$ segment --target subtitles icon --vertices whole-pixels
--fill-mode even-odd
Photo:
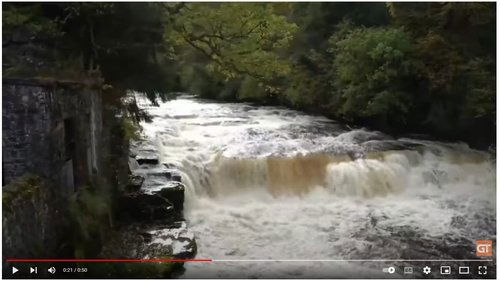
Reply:
[[[404,267],[404,274],[413,274],[413,267]]]

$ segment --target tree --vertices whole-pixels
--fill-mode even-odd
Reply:
[[[289,44],[297,28],[295,24],[288,22],[285,18],[274,13],[272,5],[257,3],[190,3],[183,6],[173,20],[173,24],[170,30],[172,40],[183,46],[187,45],[202,53],[209,61],[208,68],[212,71],[222,73],[228,80],[247,75],[263,82],[270,82],[278,77],[285,75],[290,71],[288,61],[280,56],[279,52]]]
[[[60,24],[52,19],[45,16],[42,4],[24,3],[9,3],[3,5],[2,19],[3,47],[3,77],[33,76],[42,71],[57,66],[53,61],[59,59],[52,49],[56,47],[63,33]]]
[[[81,53],[86,59],[86,69],[98,68],[107,83],[125,90],[134,90],[145,93],[152,99],[159,95],[163,97],[176,87],[175,69],[169,55],[168,46],[165,46],[164,34],[165,24],[162,11],[158,3],[72,3],[64,7],[63,12],[66,20],[64,25],[67,36],[66,40],[73,44],[71,49]]]
[[[400,3],[389,3],[390,12],[396,23],[406,28],[416,39],[421,55],[425,60],[424,66],[431,86],[434,90],[440,90],[444,93],[454,91],[453,85],[457,79],[462,79],[461,74],[465,70],[469,59],[474,60],[478,57],[485,57],[494,58],[495,42],[494,31],[495,15],[493,3]]]
[[[388,6],[395,23],[401,26],[410,33],[415,40],[418,52],[418,58],[422,63],[420,75],[425,81],[427,86],[422,92],[422,99],[426,101],[428,105],[426,109],[425,126],[430,127],[435,133],[448,135],[454,138],[465,135],[468,140],[477,141],[471,135],[479,135],[487,138],[494,137],[496,109],[494,105],[496,96],[495,84],[496,36],[495,28],[496,20],[495,3],[447,3],[390,3]]]
[[[330,46],[329,39],[333,34],[338,33],[341,22],[347,21],[356,26],[378,26],[388,24],[390,19],[385,3],[354,3],[350,2],[340,3],[316,3],[293,3],[289,19],[296,23],[299,28],[288,50],[288,55],[292,65],[292,70],[285,83],[284,99],[290,104],[296,107],[334,116],[334,110],[329,103],[332,90],[333,54],[329,52]]]
[[[412,82],[416,67],[414,59],[414,47],[408,34],[398,28],[353,28],[342,38],[332,37],[331,42],[335,56],[333,65],[335,69],[335,77],[333,82],[335,89],[334,104],[339,115],[352,120],[358,120],[364,118],[372,118],[381,125],[388,126],[400,126],[405,124],[408,120],[412,99]]]
[[[170,92],[176,85],[175,76],[164,38],[165,23],[162,11],[156,3],[9,3],[4,5],[5,10],[3,16],[5,24],[3,30],[6,35],[4,47],[4,57],[7,61],[5,74],[12,76],[34,76],[60,79],[83,80],[90,79],[99,80],[118,89],[122,94],[127,90],[137,90],[145,93],[151,98]],[[14,70],[23,65],[30,71],[22,73]],[[18,38],[23,38],[21,43]]]

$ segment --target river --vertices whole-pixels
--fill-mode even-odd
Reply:
[[[182,96],[154,107],[144,99],[138,103],[154,118],[152,123],[143,123],[144,135],[157,145],[161,153],[161,161],[179,167],[186,187],[185,218],[196,236],[198,247],[197,257],[214,259],[213,263],[186,263],[185,278],[248,277],[252,278],[267,277],[311,278],[318,277],[382,277],[381,265],[365,260],[460,259],[475,258],[475,239],[496,239],[496,190],[495,159],[490,154],[471,149],[464,143],[448,143],[405,138],[395,139],[382,133],[363,129],[353,129],[320,116],[313,116],[280,107],[258,107],[241,103],[221,103]]]

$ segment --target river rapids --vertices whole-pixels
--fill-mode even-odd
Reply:
[[[183,278],[248,278],[383,277],[382,265],[367,260],[410,260],[402,265],[412,265],[411,260],[443,259],[475,259],[475,240],[496,238],[496,190],[495,157],[487,153],[471,149],[464,143],[448,143],[405,138],[395,139],[380,132],[361,129],[352,129],[328,119],[278,107],[258,107],[241,103],[218,103],[189,96],[182,96],[154,107],[143,98],[138,104],[153,117],[152,123],[142,123],[144,135],[160,149],[160,161],[179,168],[186,188],[185,217],[197,240],[199,258],[214,259],[213,263],[186,263]]]

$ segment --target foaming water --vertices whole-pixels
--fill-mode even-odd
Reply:
[[[186,188],[185,216],[197,239],[199,257],[230,261],[207,264],[187,263],[185,277],[291,277],[341,277],[353,272],[359,277],[380,275],[380,267],[338,262],[237,262],[233,260],[296,260],[399,259],[474,258],[474,240],[479,239],[494,239],[496,219],[495,163],[489,154],[471,149],[464,145],[408,139],[394,139],[379,132],[352,130],[325,118],[276,107],[254,107],[246,104],[216,103],[183,97],[152,108],[145,100],[141,104],[154,118],[152,123],[143,123],[145,135],[161,150],[161,161],[180,168]],[[462,251],[452,250],[459,246]]]

